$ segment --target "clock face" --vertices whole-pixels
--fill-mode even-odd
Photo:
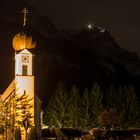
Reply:
[[[29,56],[22,56],[21,61],[24,63],[28,63],[29,61]]]

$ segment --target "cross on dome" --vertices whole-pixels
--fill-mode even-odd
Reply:
[[[25,34],[27,33],[23,31],[20,33],[16,34],[13,38],[13,46],[15,51],[20,51],[26,49],[30,49],[35,48],[36,42],[34,42],[31,35],[27,34]],[[25,31],[26,22],[27,18],[27,14],[29,13],[27,9],[25,7],[22,11],[23,15],[24,15],[23,28]]]
[[[22,11],[23,15],[24,15],[23,26],[26,26],[27,15],[29,12],[25,7]]]

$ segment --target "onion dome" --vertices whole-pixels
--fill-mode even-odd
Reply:
[[[13,39],[13,47],[15,51],[19,51],[25,49],[30,49],[35,48],[36,42],[35,43],[32,39],[32,36],[29,36],[23,33],[18,33],[20,34],[16,34]]]

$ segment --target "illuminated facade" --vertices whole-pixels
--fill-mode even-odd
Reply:
[[[18,33],[13,39],[13,45],[15,52],[15,78],[6,90],[1,96],[1,101],[5,107],[4,112],[0,112],[2,114],[3,118],[6,122],[7,123],[3,124],[5,130],[3,139],[14,139],[16,129],[20,127],[22,135],[22,140],[26,140],[26,134],[30,132],[30,128],[35,128],[36,131],[38,135],[39,138],[40,136],[40,130],[41,126],[40,122],[41,106],[41,102],[37,96],[35,95],[34,78],[34,66],[33,64],[34,60],[34,56],[31,52],[30,49],[36,48],[35,47],[35,42],[33,42],[32,37],[28,36],[24,33]],[[27,25],[26,24],[25,20],[26,21],[25,17],[27,12],[26,9],[24,9],[26,13],[24,13],[24,22],[23,26]]]

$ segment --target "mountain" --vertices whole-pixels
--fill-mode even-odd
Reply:
[[[122,65],[124,67],[125,67],[130,74],[139,75],[140,75],[140,70],[139,72],[140,64],[140,60],[136,53],[135,52],[131,52],[125,49],[119,47],[118,45],[108,31],[99,27],[95,27],[91,30],[86,29],[82,29],[75,31],[76,30],[70,31],[64,31],[64,34],[65,32],[67,38],[71,39],[76,42],[79,46],[82,46],[82,48],[87,50],[88,51],[89,51],[95,56],[101,59],[101,58],[111,60]]]
[[[67,30],[63,30],[57,29],[53,23],[47,18],[39,14],[33,7],[22,1],[9,0],[5,0],[0,2],[0,25],[1,29],[0,36],[0,50],[1,54],[0,57],[0,92],[3,93],[13,79],[14,77],[14,50],[12,46],[12,40],[13,36],[22,30],[21,22],[19,20],[20,11],[26,6],[29,10],[32,13],[28,23],[28,31],[33,37],[37,44],[35,49],[33,50],[36,57],[35,64],[36,92],[43,101],[43,105],[45,107],[46,101],[55,90],[56,88],[56,84],[60,81],[64,82],[69,88],[72,84],[76,84],[81,92],[87,85],[90,89],[94,82],[98,82],[104,92],[112,83],[116,86],[122,86],[131,84],[135,87],[137,92],[140,91],[139,85],[140,79],[140,60],[136,53],[120,48],[111,35],[108,31],[97,26],[92,29],[83,28],[75,30],[71,29]]]
[[[37,62],[39,70],[41,70],[36,72],[41,74],[39,76],[42,82],[38,83],[38,85],[41,84],[39,87],[41,87],[42,93],[46,90],[46,93],[51,94],[55,91],[57,82],[62,80],[69,88],[72,84],[76,84],[81,91],[83,91],[85,87],[91,88],[94,82],[98,82],[104,92],[112,84],[116,86],[116,87],[123,86],[131,84],[136,88],[137,92],[139,92],[140,73],[140,60],[136,53],[120,48],[108,31],[104,30],[103,31],[98,27],[96,27],[91,30],[85,28],[77,30],[61,30],[61,38],[55,39],[46,39],[46,47],[41,50],[38,54],[36,54],[38,62]],[[45,99],[46,94],[43,94],[43,99]]]

